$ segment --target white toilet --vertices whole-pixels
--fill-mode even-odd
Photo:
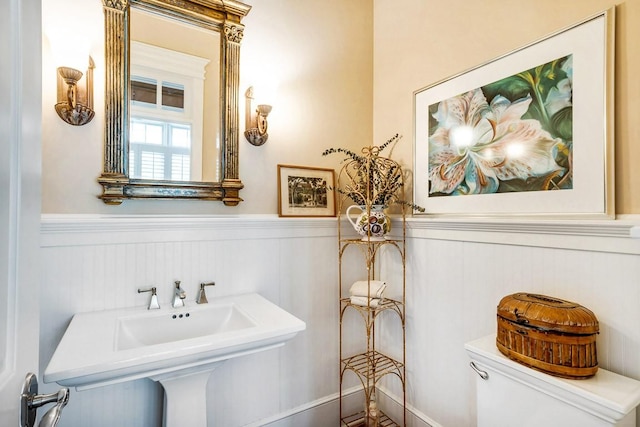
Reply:
[[[600,368],[595,376],[589,379],[573,380],[556,377],[534,370],[507,358],[497,349],[494,334],[465,344],[465,348],[472,360],[471,366],[477,373],[477,427],[598,427],[613,426],[636,427],[636,407],[640,402],[640,382],[605,370]]]

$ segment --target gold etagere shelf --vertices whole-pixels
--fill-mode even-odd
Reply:
[[[340,305],[340,411],[341,427],[397,427],[406,426],[406,332],[405,322],[406,258],[405,250],[406,237],[403,169],[393,160],[379,156],[380,147],[364,147],[361,154],[349,153],[349,158],[338,174],[337,184],[339,283]],[[372,215],[378,204],[397,209],[396,222],[400,227],[393,233],[393,237],[374,235],[374,229],[368,225],[356,230],[361,237],[344,236],[342,228],[346,206],[354,203],[360,206],[365,223],[370,224],[377,220]],[[378,297],[375,305],[371,303],[371,284],[377,277],[376,261],[382,248],[396,249],[402,264],[401,272],[394,272],[394,281],[388,285],[396,291],[394,298]],[[343,258],[350,248],[357,248],[363,254],[368,293],[365,305],[354,304],[347,292],[349,284],[343,282]],[[394,351],[402,356],[398,359],[389,356],[379,349],[386,343],[377,342],[376,323],[384,320],[381,315],[386,312],[396,313],[400,320],[403,347]],[[402,418],[395,421],[378,406],[378,380],[389,375],[399,378],[402,392]],[[366,343],[362,351],[355,354],[345,354],[345,314],[354,310],[363,320],[366,333]],[[363,410],[345,415],[343,388],[347,372],[353,373],[362,385],[364,395]],[[392,221],[386,215],[386,221]]]
[[[366,419],[366,415],[364,411],[345,417],[341,418],[341,422],[343,426],[350,427],[359,427],[367,425],[364,420]],[[385,414],[381,412],[380,417],[378,424],[379,427],[394,427],[398,425]]]

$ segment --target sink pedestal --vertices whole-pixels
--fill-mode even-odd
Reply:
[[[163,427],[207,427],[207,412],[206,391],[207,383],[211,373],[225,361],[220,361],[209,364],[150,377],[154,381],[160,382],[165,392],[164,405]]]

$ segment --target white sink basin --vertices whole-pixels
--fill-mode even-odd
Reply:
[[[154,310],[118,318],[116,334],[116,351],[146,346],[180,341],[205,336],[210,336],[256,326],[256,323],[233,303],[204,306],[177,312],[173,310]]]
[[[80,390],[148,377],[157,380],[182,372],[193,373],[200,369],[204,370],[218,362],[282,345],[306,327],[305,323],[257,294],[246,294],[215,299],[208,304],[198,305],[194,302],[178,309],[166,305],[158,310],[148,310],[144,307],[75,314],[44,373],[44,383],[56,382],[61,385],[75,387]]]

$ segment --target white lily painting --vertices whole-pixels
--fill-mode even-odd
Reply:
[[[533,191],[564,190],[573,188],[572,161],[573,137],[572,120],[573,78],[572,55],[568,55],[494,82],[433,104],[429,106],[429,148],[428,157],[429,197]]]

